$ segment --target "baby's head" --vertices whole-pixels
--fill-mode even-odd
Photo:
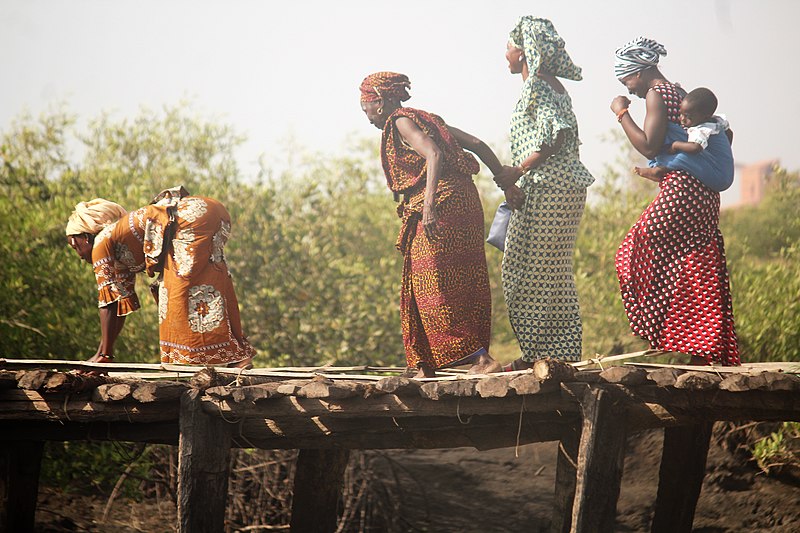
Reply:
[[[680,107],[680,122],[685,127],[692,127],[710,121],[717,107],[717,99],[713,92],[706,88],[697,88],[688,93],[684,98]]]

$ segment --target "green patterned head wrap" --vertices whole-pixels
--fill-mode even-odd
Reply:
[[[510,42],[524,52],[529,72],[532,77],[542,68],[555,76],[577,81],[582,79],[581,68],[575,65],[566,51],[564,40],[560,37],[551,21],[547,19],[530,16],[522,16],[510,34]]]

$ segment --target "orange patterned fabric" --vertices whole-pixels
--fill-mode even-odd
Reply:
[[[160,352],[162,362],[205,365],[233,363],[250,357],[255,354],[242,332],[237,298],[224,256],[224,247],[231,230],[230,216],[222,204],[212,198],[190,197],[179,199],[175,211],[176,231],[167,251],[158,301]],[[103,307],[115,301],[119,302],[118,315],[125,315],[140,308],[134,288],[135,274],[146,269],[152,274],[153,258],[158,256],[164,242],[164,233],[169,223],[168,207],[164,205],[148,205],[133,212],[97,235],[93,250],[93,262],[99,290],[99,305]]]
[[[409,99],[408,89],[410,89],[410,82],[407,76],[402,74],[391,72],[379,72],[368,75],[362,82],[360,88],[362,103],[369,102],[374,102],[386,97],[395,98],[401,102]]]
[[[402,108],[391,115],[383,132],[382,159],[389,189],[405,194],[397,210],[403,221],[397,245],[404,257],[401,293],[401,319],[407,364],[413,368],[424,362],[433,368],[440,368],[489,347],[491,328],[491,299],[483,238],[484,228],[482,208],[477,190],[471,178],[479,169],[477,161],[463,150],[440,117],[419,110]],[[426,159],[404,143],[393,121],[400,116],[408,117],[442,149],[445,155],[436,195],[441,239],[428,240],[421,223],[426,177]]]

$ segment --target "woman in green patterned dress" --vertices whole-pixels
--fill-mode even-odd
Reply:
[[[514,209],[507,232],[502,270],[503,289],[511,324],[520,344],[522,356],[507,366],[507,370],[528,369],[536,359],[556,358],[568,361],[580,360],[582,329],[573,270],[573,255],[578,226],[585,206],[586,188],[595,180],[579,160],[578,128],[570,97],[558,78],[581,80],[581,72],[564,49],[564,42],[549,20],[525,15],[511,32],[506,56],[511,73],[523,76],[522,92],[511,119],[511,147],[514,166],[496,176],[495,181],[506,193],[506,199]]]

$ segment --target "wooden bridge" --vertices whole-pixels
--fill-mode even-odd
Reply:
[[[178,532],[222,531],[227,491],[230,447],[300,450],[295,476],[291,530],[297,532],[334,532],[342,479],[351,449],[472,447],[486,449],[546,441],[559,441],[552,531],[559,532],[613,532],[627,434],[641,429],[665,427],[665,437],[652,532],[690,532],[703,477],[713,421],[800,421],[800,363],[762,363],[733,368],[664,365],[633,363],[602,369],[611,358],[569,365],[542,361],[533,370],[481,376],[452,371],[430,380],[411,380],[398,376],[401,369],[374,367],[282,368],[243,370],[143,364],[110,364],[0,359],[0,531],[32,530],[44,440],[112,440],[179,445]],[[110,372],[105,376],[69,372],[77,370]]]

